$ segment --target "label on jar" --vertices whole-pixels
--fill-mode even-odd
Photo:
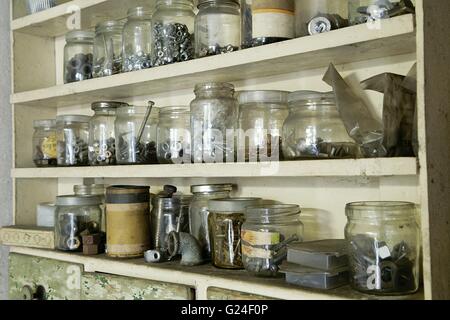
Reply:
[[[269,259],[273,258],[273,251],[268,250],[259,248],[255,248],[250,246],[244,245],[241,246],[242,255],[248,257],[256,258]]]
[[[41,144],[41,148],[42,152],[46,158],[53,159],[57,157],[57,143],[56,134],[52,134],[42,140]]]
[[[266,38],[270,37],[291,39],[295,37],[295,8],[294,1],[290,0],[277,1],[259,0],[254,0],[252,6],[252,16],[253,24],[252,31],[253,33],[252,38]]]
[[[242,240],[250,245],[256,246],[267,245],[274,245],[280,243],[280,233],[265,232],[261,232],[248,230],[242,230],[241,233],[241,238]]]

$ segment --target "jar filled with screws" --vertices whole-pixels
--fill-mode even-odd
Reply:
[[[229,199],[209,200],[209,215],[208,219],[209,235],[211,242],[212,262],[215,267],[227,269],[244,269],[241,251],[241,227],[245,220],[245,211],[247,207],[259,205],[263,202],[261,198],[231,198]]]
[[[33,140],[33,160],[34,164],[38,167],[49,167],[57,165],[57,146],[56,125],[56,121],[52,119],[53,120],[37,120],[33,122],[34,129]]]
[[[82,235],[98,234],[100,232],[101,220],[101,197],[97,196],[59,196],[56,201],[55,238],[55,245],[57,249],[65,251],[82,251]]]
[[[194,163],[210,163],[235,162],[235,141],[234,134],[237,126],[238,114],[238,102],[234,95],[234,85],[227,83],[207,83],[197,85],[195,89],[196,99],[191,102],[191,122],[192,154]]]
[[[122,70],[122,38],[123,24],[118,21],[111,20],[100,23],[96,26],[94,46],[94,60],[93,75],[95,78],[108,76],[120,73]]]
[[[90,117],[81,115],[65,115],[63,116],[58,116],[56,120],[57,128],[57,162],[58,166],[83,166],[89,164],[88,153],[89,131],[89,125]]]
[[[190,108],[183,106],[175,106],[161,108],[159,119],[157,138],[157,148],[158,162],[161,164],[176,164],[191,163],[191,149],[190,126]]]
[[[95,113],[89,123],[89,161],[90,165],[95,166],[116,165],[116,151],[115,128],[116,109],[123,106],[128,106],[128,104],[122,102],[104,101],[102,102],[96,102],[92,104],[92,109]]]
[[[337,109],[334,94],[309,91],[297,91],[289,95],[289,115],[284,124],[282,137],[283,137],[282,149],[285,160],[310,159],[331,159],[356,158],[360,156],[360,148],[348,134]]]
[[[274,277],[278,276],[279,266],[287,257],[287,245],[294,242],[302,241],[303,229],[303,225],[300,219],[300,207],[296,205],[274,204],[276,205],[264,205],[247,208],[245,216],[246,220],[242,227],[241,233],[242,249],[242,258],[246,270],[253,275],[267,277]]]
[[[359,202],[347,204],[346,213],[348,220],[345,230],[349,260],[351,286],[356,290],[370,294],[389,295],[411,294],[418,290],[419,284],[420,231],[416,219],[416,209],[415,204],[402,202]]]
[[[157,129],[159,117],[159,109],[153,107],[153,102],[149,102],[149,106],[123,106],[117,109],[116,114],[115,128],[116,144],[116,151],[117,163],[122,165],[141,164],[154,164],[158,163],[156,146],[157,136]]]
[[[64,83],[70,83],[90,79],[94,76],[92,75],[93,67],[94,33],[92,32],[76,30],[77,31],[72,31],[66,34],[66,44],[64,50],[64,64],[65,68],[64,75]]]
[[[278,161],[282,155],[281,148],[281,138],[283,125],[289,113],[287,96],[288,97],[289,92],[283,91],[243,91],[239,93],[239,128],[238,151],[238,162]],[[246,157],[241,160],[240,157]]]
[[[198,5],[199,12],[196,17],[195,25],[196,45],[196,57],[202,57],[231,52],[239,50],[241,45],[241,22],[240,5],[239,0],[199,0]]]
[[[152,36],[151,17],[151,12],[149,9],[142,7],[137,7],[128,10],[128,20],[124,26],[123,33],[122,71],[126,72],[146,69],[151,67],[151,41]]]
[[[156,9],[152,17],[152,27],[153,35],[152,42],[153,66],[158,66],[165,65],[177,62],[187,61],[193,59],[195,54],[194,43],[194,27],[195,17],[193,0],[157,0]]]

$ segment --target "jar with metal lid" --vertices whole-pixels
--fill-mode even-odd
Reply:
[[[56,201],[55,224],[55,245],[57,249],[65,251],[82,251],[82,242],[81,235],[85,233],[92,234],[100,233],[101,219],[101,197],[97,196],[58,196]]]
[[[202,57],[231,52],[239,50],[241,46],[241,23],[240,4],[239,0],[198,0],[198,7],[199,11],[196,17],[195,23],[196,57]]]
[[[192,0],[157,0],[156,5],[156,10],[152,17],[152,44],[153,66],[165,65],[177,62],[187,61],[193,59],[195,54],[194,43],[194,26],[195,20],[194,5]]]
[[[287,245],[293,242],[303,241],[303,225],[300,219],[300,209],[299,205],[278,204],[273,205],[264,205],[252,207],[247,207],[245,217],[245,222],[242,227],[241,233],[242,249],[242,258],[246,270],[253,275],[267,277],[274,277],[278,275],[279,265],[287,258]]]
[[[348,158],[357,158],[360,154],[359,146],[355,142],[348,134],[338,111],[333,93],[325,93],[309,91],[297,91],[289,95],[289,115],[284,124],[282,137],[283,141],[282,148],[285,160],[329,158],[333,159]]]
[[[203,257],[206,259],[210,259],[211,255],[211,249],[208,226],[209,204],[208,205],[209,200],[229,198],[231,193],[236,186],[232,184],[212,184],[208,185],[197,185],[191,186],[191,192],[194,196],[190,205],[189,218],[190,234],[194,236],[200,243],[203,249]]]
[[[66,34],[66,44],[64,50],[64,64],[65,68],[64,75],[64,83],[68,83],[90,79],[92,78],[93,64],[94,32],[75,30]]]
[[[159,108],[153,108],[154,103],[149,101],[149,106],[123,106],[117,109],[116,114],[115,128],[116,142],[116,151],[117,163],[122,165],[141,164],[157,164],[157,158],[156,146],[157,136],[157,129],[159,118]]]
[[[89,164],[88,153],[89,131],[89,125],[90,117],[81,115],[65,115],[63,116],[58,116],[56,120],[57,128],[57,160],[58,166],[83,166]]]
[[[234,95],[234,85],[227,83],[206,83],[204,84],[198,84],[195,89],[196,98],[191,103],[191,126],[192,152],[192,158],[195,163],[211,163],[234,162],[236,153],[235,148],[235,140],[234,136],[237,125],[238,115],[238,102]]]
[[[289,113],[287,98],[289,92],[281,91],[243,91],[239,93],[239,117],[238,162],[278,161],[282,155],[281,150],[281,140],[283,124]]]
[[[56,125],[56,121],[53,119],[49,120],[35,120],[33,123],[34,130],[33,139],[33,160],[34,164],[38,167],[48,167],[57,165],[57,146]]]
[[[227,269],[244,269],[241,251],[241,227],[245,220],[245,211],[247,207],[259,205],[263,202],[261,198],[230,198],[228,199],[218,199],[209,201],[209,214],[208,219],[209,235],[211,243],[212,262],[215,267]]]
[[[348,220],[345,230],[350,269],[350,278],[351,286],[355,289],[369,294],[390,295],[410,294],[416,292],[419,286],[420,232],[416,218],[416,204],[404,202],[358,202],[347,204],[346,213]]]
[[[116,109],[123,106],[128,106],[128,103],[109,101],[101,101],[92,103],[92,109],[95,113],[93,117],[90,119],[89,126],[89,162],[91,166],[116,165],[116,160],[115,121],[116,115]]]
[[[151,15],[152,14],[150,10],[144,7],[136,7],[128,10],[128,18],[123,30],[122,72],[126,72],[146,69],[151,67],[151,44],[152,38]]]
[[[158,162],[161,164],[176,164],[191,163],[191,147],[190,124],[190,108],[183,106],[175,106],[161,108],[159,118],[157,137],[157,148]]]
[[[100,77],[108,76],[120,73],[122,69],[122,39],[123,23],[118,21],[110,20],[97,24],[95,31],[94,50],[94,54],[93,77],[97,78]]]

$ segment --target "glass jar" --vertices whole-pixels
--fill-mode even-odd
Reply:
[[[209,200],[218,199],[230,198],[230,194],[234,188],[234,184],[213,184],[211,185],[197,185],[191,186],[191,193],[193,193],[193,198],[190,205],[189,218],[190,234],[194,236],[200,243],[203,249],[203,257],[208,260],[211,258],[211,248],[208,227],[209,203],[208,205]]]
[[[105,198],[106,186],[103,184],[93,184],[91,185],[74,185],[73,191],[76,196],[99,196],[101,199],[101,204],[100,206],[102,211],[101,216],[101,231],[104,232],[106,231],[105,207]]]
[[[245,162],[270,161],[279,161],[281,152],[281,137],[283,125],[289,113],[287,96],[288,97],[289,92],[281,91],[243,91],[239,93],[239,133],[238,160],[245,155]]]
[[[190,126],[190,107],[176,106],[174,107],[167,107],[161,108],[159,119],[157,138],[157,148],[158,162],[161,164],[176,164],[191,163],[191,149]]]
[[[49,9],[56,6],[57,4],[56,0],[27,0],[26,2],[28,14],[32,14]]]
[[[123,24],[118,21],[110,20],[112,21],[107,21],[97,24],[95,31],[94,52],[94,56],[93,77],[97,78],[100,77],[108,76],[120,73],[122,69],[122,38]]]
[[[198,0],[198,7],[199,11],[196,17],[195,23],[196,57],[202,57],[231,52],[239,50],[241,45],[241,22],[240,5],[239,0]]]
[[[419,285],[420,231],[416,219],[416,207],[414,203],[398,202],[360,202],[347,204],[346,213],[348,220],[345,230],[345,235],[348,245],[351,286],[355,289],[367,293],[385,295],[408,294],[417,292]]]
[[[56,125],[56,120],[37,120],[33,122],[34,131],[33,138],[33,158],[34,164],[38,167],[48,167],[57,165],[57,148]]]
[[[234,85],[226,83],[206,83],[197,85],[195,89],[196,99],[191,102],[191,127],[192,151],[193,161],[196,163],[210,163],[235,162],[235,141],[234,134],[237,126],[238,114],[238,102],[234,95]],[[226,133],[232,133],[231,138]]]
[[[118,164],[126,165],[137,164],[157,164],[157,158],[156,145],[157,137],[157,129],[159,117],[159,110],[156,108],[151,108],[151,113],[146,120],[149,107],[139,106],[124,106],[117,109],[115,125],[116,145],[117,150],[116,155]],[[148,103],[153,107],[153,102]]]
[[[241,228],[245,218],[244,214],[247,207],[260,205],[263,200],[259,198],[232,198],[228,199],[209,200],[209,214],[208,219],[209,235],[211,243],[212,262],[215,267],[227,269],[243,269],[244,267],[242,260],[241,247]]]
[[[82,251],[82,242],[81,233],[96,234],[100,232],[101,220],[101,197],[95,196],[58,196],[56,202],[55,225],[55,247],[60,250],[67,251]]]
[[[151,17],[151,11],[143,7],[137,7],[128,10],[128,19],[123,30],[122,72],[126,72],[146,69],[151,67],[151,41],[152,36]]]
[[[90,119],[89,126],[89,162],[91,166],[116,165],[115,125],[116,109],[123,106],[129,106],[126,103],[109,101],[104,101],[102,102],[96,102],[92,104],[92,109],[95,113],[93,117]]]
[[[348,15],[348,0],[296,0],[295,7],[296,5],[296,36],[299,37],[321,33],[348,26],[349,24],[347,19]]]
[[[366,23],[371,20],[385,19],[390,17],[389,12],[391,10],[395,7],[394,3],[388,0],[348,0],[348,10],[350,23],[353,25]]]
[[[89,164],[88,153],[89,131],[89,125],[90,117],[81,115],[65,115],[63,116],[58,116],[56,120],[57,128],[57,162],[58,166],[83,166]]]
[[[94,33],[92,32],[76,30],[77,31],[72,31],[66,34],[66,44],[64,50],[64,83],[70,83],[90,79],[92,78],[93,64]]]
[[[156,10],[152,17],[152,42],[153,66],[167,65],[172,63],[186,61],[194,58],[195,51],[194,46],[194,29],[195,17],[193,0],[157,0],[156,5]]]
[[[245,221],[242,227],[241,233],[242,245],[242,257],[245,269],[254,276],[273,277],[278,276],[279,266],[287,257],[287,245],[293,242],[303,241],[303,225],[300,219],[300,207],[297,205],[278,204],[274,205],[264,205],[246,208]]]
[[[282,147],[285,160],[327,158],[357,158],[359,155],[359,147],[355,142],[348,134],[336,106],[334,94],[309,91],[297,91],[289,95],[289,115],[283,126]]]

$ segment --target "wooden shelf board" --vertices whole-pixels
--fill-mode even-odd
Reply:
[[[112,76],[13,94],[10,101],[14,104],[21,104],[34,106],[57,107],[76,105],[104,99],[126,99],[131,97],[164,93],[184,89],[193,89],[195,83],[199,83],[207,81],[236,81],[276,75],[317,68],[326,67],[329,63],[340,64],[403,54],[414,53],[416,49],[415,42],[415,18],[412,14],[381,21],[378,28],[372,29],[365,25],[354,26],[322,34],[285,41],[260,47],[243,50],[227,54],[215,56],[129,73],[120,74]]]

